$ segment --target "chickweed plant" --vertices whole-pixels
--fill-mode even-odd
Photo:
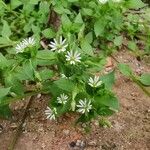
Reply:
[[[39,93],[50,94],[51,98],[45,111],[46,119],[55,120],[60,116],[68,112],[75,112],[79,114],[79,118],[78,121],[87,122],[99,116],[106,116],[111,115],[119,110],[118,100],[115,95],[111,90],[115,79],[114,76],[114,71],[104,74],[100,71],[105,68],[106,57],[121,46],[123,42],[123,36],[122,34],[125,30],[125,20],[126,18],[125,13],[131,8],[138,9],[146,5],[140,0],[85,0],[87,1],[79,0],[14,0],[6,1],[0,0],[0,63],[0,112],[1,116],[10,117],[11,113],[9,108],[9,104],[14,101],[21,99],[27,96],[35,95]],[[134,41],[134,34],[132,38]]]

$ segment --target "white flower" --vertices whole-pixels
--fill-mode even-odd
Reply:
[[[85,98],[84,100],[80,100],[78,105],[76,105],[79,109],[77,111],[83,114],[89,112],[92,108],[91,101],[89,101]]]
[[[55,120],[56,119],[57,111],[55,107],[52,109],[50,107],[46,107],[48,108],[45,110],[45,115],[47,116],[46,119]]]
[[[101,85],[102,83],[102,81],[100,81],[98,76],[93,77],[95,78],[90,77],[89,80],[88,84],[92,87],[97,87]]]
[[[62,79],[63,78],[67,78],[65,74],[61,74]]]
[[[66,56],[66,61],[69,61],[71,65],[74,65],[78,62],[82,62],[80,61],[81,57],[80,56],[81,54],[76,51],[74,53],[71,49],[71,51],[66,53],[68,54],[64,56]]]
[[[66,49],[68,45],[69,44],[64,44],[66,43],[66,39],[63,40],[62,37],[61,35],[59,41],[57,41],[54,37],[54,42],[50,42],[49,46],[53,49],[50,50],[54,51],[58,50],[58,53],[66,51]]]
[[[61,78],[70,79],[70,77],[68,77],[64,74],[61,74]]]
[[[25,48],[26,48],[25,44],[21,42],[18,44],[17,45],[15,49],[16,49],[16,53],[23,53]]]
[[[61,93],[60,97],[57,97],[57,99],[58,103],[62,104],[66,104],[68,97],[68,96],[63,93],[62,95]]]
[[[32,37],[31,37],[24,39],[22,42],[22,44],[23,42],[26,47],[31,47],[35,45],[35,39]]]
[[[35,44],[35,39],[32,37],[28,37],[30,38],[27,38],[22,41],[18,44],[17,45],[15,49],[16,49],[16,53],[23,53],[25,48],[34,46]]]
[[[104,4],[108,2],[110,0],[99,0],[100,3]]]

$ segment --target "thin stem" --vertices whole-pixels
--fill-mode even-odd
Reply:
[[[0,45],[0,48],[10,47],[14,45],[14,43],[10,43],[12,44]]]
[[[10,98],[6,99],[3,101],[1,101],[0,106],[3,106],[9,104],[9,103],[17,101],[23,98],[25,98],[31,96],[38,95],[36,94],[42,93],[42,90],[37,90],[39,91],[33,91],[26,94],[22,96],[18,96],[14,98]]]
[[[150,97],[150,93],[141,83],[136,77],[136,76],[133,75],[129,77],[132,79],[133,83],[134,82],[142,89],[144,93]],[[112,58],[118,63],[119,63],[121,62],[115,60],[118,60],[114,57]]]

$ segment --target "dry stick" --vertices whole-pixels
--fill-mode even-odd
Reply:
[[[27,116],[28,109],[29,109],[32,102],[35,97],[36,96],[32,96],[30,97],[29,98],[29,99],[25,109],[23,113],[23,115],[20,121],[20,123],[17,128],[16,132],[14,136],[12,136],[12,140],[10,144],[11,145],[9,145],[7,150],[14,150],[15,146],[20,135],[22,130],[22,127],[24,123]]]

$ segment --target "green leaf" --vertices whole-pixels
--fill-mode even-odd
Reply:
[[[127,1],[127,4],[128,8],[133,9],[138,9],[144,7],[146,4],[143,3],[142,0],[131,0]]]
[[[94,33],[90,32],[85,36],[85,38],[90,45],[93,41],[93,34]]]
[[[94,54],[93,53],[93,49],[91,45],[90,45],[86,39],[83,39],[81,42],[81,47],[84,52],[89,55],[93,56]]]
[[[9,64],[8,60],[4,57],[2,53],[0,53],[0,69],[3,69],[9,65]]]
[[[31,62],[29,61],[25,61],[27,62],[24,62],[22,67],[17,70],[18,72],[16,75],[17,78],[22,81],[23,80],[30,80],[34,81],[34,70]]]
[[[76,17],[74,22],[77,23],[82,24],[83,22],[81,14],[79,13]]]
[[[33,25],[32,26],[32,30],[35,35],[36,35],[40,34],[41,30],[40,32],[40,27]]]
[[[85,15],[92,16],[93,12],[92,9],[84,8],[83,7],[83,11]]]
[[[106,21],[101,19],[97,21],[96,21],[94,25],[94,30],[96,37],[101,36],[105,33],[104,32],[106,23]]]
[[[100,107],[100,105],[108,106],[111,110],[118,111],[119,109],[119,103],[117,98],[111,95],[106,95],[106,94],[102,96],[99,96],[95,97],[95,102],[96,100],[95,105],[98,105],[95,107]]]
[[[38,50],[37,57],[36,55],[37,59],[50,60],[54,60],[56,58],[55,53],[54,53],[49,50],[40,50],[39,52]]]
[[[143,73],[139,79],[141,82],[143,84],[147,86],[150,86],[150,74],[148,73],[144,73],[144,75]]]
[[[43,14],[48,14],[49,10],[50,12],[50,7],[47,1],[41,1],[39,7],[39,12]]]
[[[42,79],[42,80],[46,80],[51,78],[54,74],[53,71],[52,71],[48,69],[45,69],[39,72],[40,76]]]
[[[57,5],[54,9],[54,11],[58,13],[59,14],[71,14],[71,11],[69,9],[65,9],[61,4],[59,5]]]
[[[123,41],[123,36],[116,36],[114,40],[114,42],[115,46],[121,46]]]
[[[39,4],[37,3],[41,0],[29,0],[29,3],[34,5]]]
[[[13,92],[17,95],[18,95],[22,96],[23,95],[25,90],[24,89],[24,85],[16,78],[15,74],[11,73],[10,75],[10,72],[8,76],[8,72],[6,73],[5,74],[5,84],[7,87],[11,87],[11,92]]]
[[[9,107],[9,105],[4,105],[6,106],[0,106],[0,118],[9,119],[12,115],[12,113]]]
[[[10,41],[11,43],[12,41],[6,37],[0,37],[0,45],[9,45]]]
[[[110,71],[110,73],[105,75],[100,78],[101,81],[105,84],[106,88],[111,90],[113,85],[115,82],[115,74],[113,70],[111,73]]]
[[[70,29],[72,25],[72,23],[69,18],[66,14],[63,14],[61,18],[62,24],[65,31],[70,30]]]
[[[132,75],[133,73],[130,67],[128,66],[130,65],[125,64],[121,64],[121,62],[118,66],[120,71],[123,75],[128,76],[128,77]]]
[[[50,28],[48,28],[42,31],[43,35],[47,38],[53,38],[55,36],[55,32]]]
[[[2,99],[9,93],[10,89],[11,88],[0,88],[0,99]]]
[[[0,10],[3,8],[8,9],[8,6],[2,1],[4,0],[0,0]]]
[[[19,0],[11,0],[11,1],[10,5],[12,10],[20,6],[21,4],[22,6],[22,2]]]
[[[138,49],[138,48],[135,42],[133,41],[129,41],[128,44],[128,48],[133,51],[139,50]]]
[[[3,29],[2,27],[1,35],[4,37],[10,37],[11,33],[12,35],[10,27],[7,21],[3,20],[2,19],[3,25]]]
[[[72,81],[65,79],[60,79],[56,81],[54,81],[55,86],[56,84],[57,86],[57,87],[63,90],[70,92],[74,89],[74,85]]]

